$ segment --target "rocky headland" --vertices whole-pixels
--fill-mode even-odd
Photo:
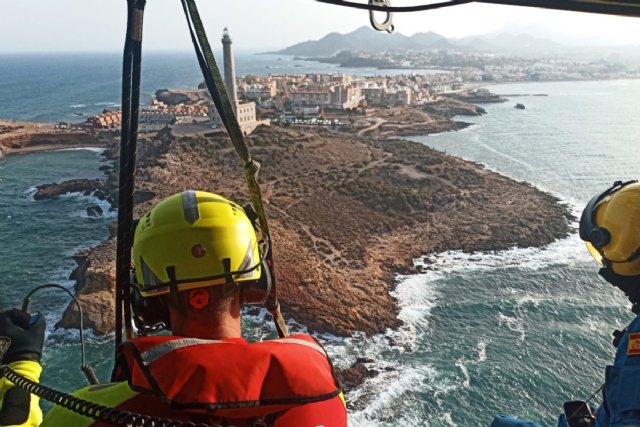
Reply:
[[[260,181],[272,232],[279,295],[285,317],[296,320],[314,331],[348,336],[357,331],[374,334],[399,326],[396,303],[390,294],[396,274],[417,272],[412,261],[421,255],[449,250],[492,251],[518,247],[542,246],[569,234],[570,213],[555,198],[525,183],[517,182],[490,171],[477,164],[446,155],[414,142],[386,137],[377,127],[358,136],[320,127],[296,128],[260,127],[248,138],[252,155],[262,166]],[[185,189],[202,189],[219,193],[240,203],[249,202],[241,166],[226,133],[211,134],[211,138],[176,138],[166,130],[153,138],[140,140],[136,178],[136,216],[141,216],[160,199]],[[77,293],[85,308],[85,323],[101,334],[113,331],[113,292],[115,245],[111,239],[78,257],[79,266],[73,275],[78,282]],[[77,326],[75,307],[70,307],[59,325],[68,328]]]
[[[490,251],[514,247],[543,246],[569,233],[569,211],[554,198],[525,183],[519,183],[489,171],[479,165],[448,156],[417,143],[396,138],[400,135],[428,134],[462,129],[470,124],[454,120],[456,116],[485,114],[484,109],[458,99],[442,98],[420,108],[382,108],[370,114],[344,117],[343,126],[259,127],[248,139],[252,156],[262,164],[260,182],[272,233],[279,296],[285,317],[301,323],[313,331],[348,336],[359,330],[371,335],[399,326],[396,303],[390,294],[397,273],[419,273],[412,260],[423,255],[447,250]],[[213,132],[205,138],[196,135],[179,137],[166,130],[156,134],[143,134],[139,140],[135,192],[135,216],[140,217],[162,198],[185,189],[201,189],[220,193],[242,204],[249,201],[241,167],[226,132]],[[69,277],[76,282],[76,295],[83,307],[85,324],[99,334],[111,334],[115,323],[115,223],[110,224],[110,239],[73,256],[78,266]],[[73,180],[39,186],[34,199],[54,197],[67,192],[84,192],[117,205],[117,161],[104,164],[105,180]],[[21,130],[11,122],[12,141],[25,141],[21,148],[13,145],[12,151],[60,148],[59,138],[38,145],[40,125],[28,124]],[[359,358],[353,366],[335,371],[345,390],[351,390],[377,372],[366,367],[370,359]],[[111,139],[103,155],[110,160],[118,160],[117,133],[99,134],[99,143]],[[78,314],[74,304],[69,306],[56,327],[77,328]],[[87,207],[87,215],[102,215],[99,205]]]
[[[54,124],[46,123],[20,122],[0,119],[0,153],[9,154],[22,152],[83,146],[90,146],[95,147],[108,145],[109,140],[100,137],[96,134],[82,129],[73,129],[56,127]]]

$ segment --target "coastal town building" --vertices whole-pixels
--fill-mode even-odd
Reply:
[[[102,129],[112,129],[119,128],[121,125],[122,114],[121,110],[113,111],[104,110],[103,113],[97,115],[93,115],[87,118],[86,124],[90,127]]]

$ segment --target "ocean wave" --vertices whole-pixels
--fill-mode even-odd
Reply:
[[[469,273],[497,268],[516,267],[520,269],[533,271],[542,269],[550,265],[571,263],[576,260],[585,261],[589,260],[590,256],[584,248],[584,244],[577,235],[573,234],[566,238],[558,240],[542,248],[515,248],[499,251],[466,253],[461,251],[448,251],[425,256],[414,261],[415,265],[430,271],[416,276],[422,276],[426,279],[432,280],[442,277],[446,274],[454,272],[464,272]]]
[[[519,334],[519,341],[524,342],[526,338],[525,328],[523,320],[519,318],[506,315],[503,313],[498,313],[499,325],[504,325],[510,330]]]
[[[437,372],[435,368],[427,363],[422,366],[414,367],[404,367],[400,369],[385,372],[365,382],[362,387],[350,394],[349,398],[355,400],[361,399],[373,396],[372,400],[364,409],[352,412],[349,416],[349,425],[357,427],[367,427],[373,425],[387,425],[391,426],[404,425],[424,425],[425,421],[423,414],[408,412],[396,413],[392,408],[400,408],[408,390],[414,390],[418,386],[425,383],[436,384]]]
[[[37,192],[37,189],[34,185],[23,192],[23,195],[30,201],[36,202],[34,197]]]
[[[82,104],[81,102],[81,104],[77,104],[69,105],[69,108],[81,108],[86,107],[86,104]]]
[[[105,148],[97,147],[92,147],[89,146],[85,147],[76,147],[62,148],[54,151],[82,151],[82,150],[91,152],[102,155],[106,150]]]
[[[93,104],[93,105],[98,106],[120,106],[120,104],[115,102],[98,102]]]

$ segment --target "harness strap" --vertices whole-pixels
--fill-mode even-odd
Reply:
[[[143,17],[146,0],[128,0],[128,14],[126,36],[123,60],[122,115],[119,173],[118,213],[116,264],[116,292],[115,345],[116,351],[122,340],[123,319],[124,319],[127,338],[132,337],[132,331],[130,307],[130,269],[131,249],[133,237],[133,196],[139,109],[141,62]]]
[[[250,157],[245,139],[230,101],[201,20],[194,0],[182,0],[183,8],[198,61],[209,92],[234,146],[237,154],[244,167],[244,173],[250,195],[256,211],[262,232],[270,239],[270,234],[257,177],[260,169],[260,164]],[[272,284],[272,289],[267,298],[265,305],[274,318],[277,331],[280,338],[289,335],[277,298],[277,289],[273,266],[272,249],[273,245],[269,245],[266,256],[267,264],[271,270]]]

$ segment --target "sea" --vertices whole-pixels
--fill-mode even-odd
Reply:
[[[495,413],[508,413],[554,427],[564,401],[589,398],[598,405],[601,396],[592,396],[604,381],[604,367],[613,360],[612,330],[621,329],[634,317],[624,296],[597,276],[597,268],[575,231],[543,248],[514,248],[498,252],[465,253],[454,251],[423,255],[414,262],[425,265],[425,273],[399,277],[392,293],[398,302],[403,326],[372,337],[357,333],[350,337],[319,336],[337,367],[349,367],[359,356],[373,360],[366,365],[380,374],[348,394],[350,426],[409,426],[458,427],[489,426]],[[555,195],[577,216],[592,195],[607,188],[614,180],[637,178],[640,173],[638,151],[640,80],[618,80],[504,84],[489,87],[509,100],[502,104],[485,104],[486,116],[457,118],[474,124],[462,131],[407,137],[443,152],[479,163],[487,168]],[[35,185],[75,178],[99,178],[104,160],[99,149],[90,148],[10,155],[0,165],[0,308],[20,306],[27,292],[40,284],[57,283],[72,289],[69,274],[75,265],[72,255],[107,238],[107,224],[116,218],[113,211],[100,218],[88,217],[85,208],[100,201],[79,193],[42,201],[33,200]],[[120,59],[118,54],[73,55],[53,54],[45,55],[0,55],[0,118],[40,121],[82,121],[84,116],[119,105]],[[79,332],[53,328],[71,299],[60,291],[44,290],[31,297],[30,310],[42,312],[48,322],[42,383],[67,392],[81,386]],[[142,85],[143,101],[161,87],[195,87],[201,80],[194,56],[184,53],[152,53],[144,56]],[[300,61],[288,56],[240,54],[236,56],[238,74],[326,72],[367,75],[427,73],[433,70],[340,69],[332,65]],[[108,380],[113,358],[113,337],[98,337],[86,330],[87,360],[103,382]],[[274,337],[274,328],[263,313],[250,313],[243,318],[250,340]],[[290,323],[293,330],[304,330],[304,326]],[[513,108],[521,102],[525,110]]]

